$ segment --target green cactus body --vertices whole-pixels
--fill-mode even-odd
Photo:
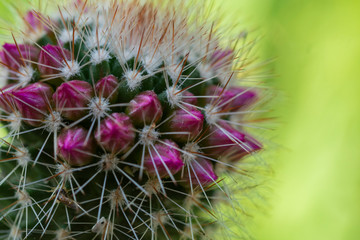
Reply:
[[[215,203],[230,201],[229,188],[222,182],[229,172],[241,172],[239,165],[244,157],[262,149],[262,144],[248,133],[244,119],[249,114],[254,114],[260,98],[259,88],[247,84],[247,59],[251,46],[245,44],[240,51],[220,45],[221,37],[213,27],[194,18],[195,9],[187,14],[186,7],[170,3],[157,9],[151,4],[141,4],[135,1],[115,1],[107,6],[79,1],[58,10],[57,17],[49,17],[37,11],[29,12],[26,18],[32,30],[42,34],[20,43],[20,39],[4,45],[1,54],[1,63],[8,72],[7,84],[0,93],[1,120],[9,135],[1,139],[0,182],[0,239],[214,239],[209,231],[222,226]],[[236,71],[244,72],[241,77]]]

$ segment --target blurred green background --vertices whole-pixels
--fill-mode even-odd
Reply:
[[[275,181],[271,185],[272,191],[269,195],[269,207],[264,213],[256,214],[252,231],[256,239],[266,240],[271,239],[281,240],[330,239],[360,239],[360,86],[360,1],[340,0],[232,0],[222,3],[227,8],[236,11],[248,21],[256,26],[263,35],[260,46],[264,58],[278,57],[272,67],[278,76],[269,81],[270,85],[279,90],[281,96],[281,101],[272,106],[278,119],[279,124],[274,141],[281,146],[276,151],[275,159],[269,159],[275,171]]]
[[[247,24],[251,24],[262,37],[259,46],[263,60],[278,57],[271,65],[277,76],[267,83],[278,90],[281,100],[274,102],[272,114],[277,117],[278,126],[273,141],[280,145],[269,161],[275,171],[274,180],[270,185],[272,190],[268,195],[268,207],[260,211],[253,220],[251,231],[256,239],[265,240],[274,239],[278,240],[287,239],[295,240],[314,239],[319,240],[360,239],[360,92],[360,1],[339,0],[215,0],[227,11],[232,12]],[[0,6],[2,18],[7,23],[16,13],[4,5],[7,1],[1,1]],[[25,0],[17,0],[13,4],[28,2]]]

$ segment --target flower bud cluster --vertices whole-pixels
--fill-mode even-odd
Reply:
[[[169,12],[160,16],[151,4],[139,7],[138,2],[134,0],[133,5],[126,3],[113,3],[113,8],[103,10],[78,0],[72,7],[82,13],[60,12],[60,18],[53,19],[35,11],[28,12],[24,17],[29,33],[43,34],[32,43],[5,43],[0,53],[1,64],[9,70],[8,84],[0,89],[1,120],[14,139],[14,146],[4,140],[11,147],[18,149],[15,144],[29,149],[26,163],[15,167],[0,185],[18,168],[31,162],[40,169],[41,178],[31,181],[50,184],[53,192],[40,209],[40,213],[33,218],[47,223],[34,225],[45,232],[54,207],[48,208],[51,201],[65,205],[68,224],[82,217],[92,221],[93,210],[98,209],[95,226],[96,233],[105,236],[107,232],[116,232],[117,226],[126,227],[116,239],[138,239],[137,230],[132,224],[137,223],[144,235],[149,234],[144,228],[149,224],[140,218],[149,217],[148,208],[155,208],[150,217],[157,227],[164,225],[161,220],[175,225],[166,207],[176,207],[175,216],[192,215],[193,205],[204,207],[207,203],[195,197],[194,204],[184,213],[181,205],[199,190],[207,200],[207,189],[219,184],[223,166],[235,168],[237,163],[244,161],[244,157],[262,149],[263,145],[249,133],[241,121],[256,105],[262,93],[253,87],[224,83],[223,78],[232,68],[236,54],[235,50],[221,47],[217,38],[211,39],[212,33],[202,29],[194,33],[182,21],[169,20]],[[22,180],[32,175],[28,174],[16,183],[8,186],[27,186]],[[172,190],[177,199],[173,200],[166,194]],[[100,215],[105,212],[110,216],[105,219]],[[94,207],[94,200],[100,199],[100,203]],[[88,211],[80,206],[80,201],[87,207]],[[51,227],[59,226],[56,219]],[[22,174],[27,171],[33,171],[24,167]],[[204,41],[208,41],[206,47],[202,47]],[[111,205],[107,210],[103,210],[107,204]],[[69,220],[69,209],[73,218]],[[152,206],[154,199],[159,202]],[[49,172],[52,176],[43,176]],[[97,190],[102,184],[102,191]],[[2,145],[1,151],[6,152]],[[109,191],[111,197],[106,197]],[[123,219],[118,219],[120,213]]]

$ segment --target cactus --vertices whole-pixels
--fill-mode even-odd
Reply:
[[[263,144],[249,133],[248,128],[253,126],[244,120],[261,104],[261,92],[257,84],[248,84],[254,76],[249,55],[252,45],[246,41],[246,34],[239,35],[244,46],[239,47],[232,43],[223,47],[223,37],[216,27],[196,17],[198,8],[188,8],[176,2],[143,3],[133,0],[107,3],[79,1],[58,8],[58,12],[49,16],[39,11],[30,11],[23,18],[27,24],[21,35],[14,37],[13,42],[4,44],[0,56],[3,69],[7,70],[7,85],[0,90],[1,123],[8,134],[0,140],[0,239],[217,239],[211,233],[224,226],[217,203],[236,201],[227,182],[237,185],[236,176],[248,177],[240,164],[263,148]]]

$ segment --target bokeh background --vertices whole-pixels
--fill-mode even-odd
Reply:
[[[255,215],[252,231],[256,239],[267,240],[302,240],[315,239],[340,240],[360,239],[360,92],[360,1],[340,0],[235,0],[222,3],[230,11],[236,11],[252,24],[256,24],[263,37],[259,44],[264,58],[278,57],[272,65],[277,76],[267,82],[281,93],[281,100],[274,103],[273,110],[279,124],[274,139],[280,146],[276,151],[274,159],[269,159],[275,171],[274,180],[271,184],[272,190],[268,199],[269,208]]]
[[[275,132],[271,133],[272,139],[278,146],[268,160],[275,171],[272,181],[268,183],[271,190],[267,193],[266,207],[260,209],[254,213],[250,229],[255,239],[264,240],[304,240],[310,239],[343,240],[360,239],[360,1],[345,0],[215,0],[224,10],[233,13],[234,17],[227,20],[235,22],[239,20],[251,26],[255,33],[262,36],[258,46],[259,52],[263,59],[277,58],[270,66],[275,72],[274,78],[268,80],[267,84],[278,91],[279,100],[272,104],[272,115],[276,116],[277,128]],[[20,7],[32,0],[0,0],[1,25],[9,23],[17,13],[8,4]]]

